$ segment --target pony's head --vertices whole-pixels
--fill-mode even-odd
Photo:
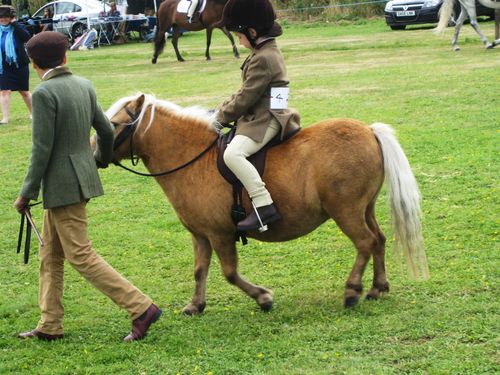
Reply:
[[[127,155],[133,155],[133,145],[132,145],[134,134],[144,118],[145,112],[149,105],[148,102],[152,101],[143,94],[139,94],[135,96],[126,97],[119,100],[115,103],[106,111],[106,115],[114,127],[115,134],[114,149],[114,156],[115,160],[121,160]],[[154,110],[154,106],[150,107]]]
[[[184,125],[186,131],[193,131],[187,124],[200,124],[204,128],[214,132],[217,130],[211,126],[215,113],[196,107],[191,107],[183,108],[173,103],[163,100],[156,99],[153,95],[138,93],[138,94],[120,99],[116,102],[106,111],[106,115],[114,127],[115,132],[114,153],[115,161],[134,155],[134,138],[144,136],[155,126],[161,126],[165,128],[174,123]],[[158,114],[162,114],[161,120],[158,120]]]

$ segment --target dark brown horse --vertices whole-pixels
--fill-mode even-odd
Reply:
[[[249,237],[268,242],[287,241],[307,234],[329,219],[333,219],[344,233],[350,238],[357,250],[356,260],[345,286],[344,303],[346,307],[355,305],[362,294],[362,277],[368,261],[373,257],[374,274],[372,287],[367,294],[367,299],[375,299],[389,290],[385,267],[385,238],[375,218],[375,203],[385,178],[387,182],[393,219],[395,244],[405,254],[411,273],[427,277],[428,273],[420,226],[420,197],[417,184],[407,159],[390,126],[382,124],[365,125],[352,119],[329,119],[305,128],[283,144],[274,147],[268,152],[264,179],[283,219],[272,224],[267,232],[248,232]],[[187,315],[201,313],[205,307],[206,281],[213,249],[218,256],[226,279],[254,299],[263,310],[269,310],[273,304],[272,291],[247,281],[239,275],[237,253],[234,240],[235,227],[231,219],[232,188],[219,174],[216,165],[217,151],[213,145],[217,135],[207,113],[194,108],[183,108],[171,103],[140,94],[119,100],[106,113],[115,126],[115,159],[119,160],[134,154],[141,158],[151,174],[175,170],[175,172],[156,176],[157,181],[167,196],[182,223],[192,235],[195,258],[195,288],[192,300],[183,310]],[[244,203],[247,213],[251,208],[247,197]]]
[[[182,30],[195,31],[206,29],[206,50],[205,55],[207,60],[211,59],[209,51],[214,24],[221,20],[224,5],[228,0],[207,0],[205,7],[200,17],[197,17],[193,23],[188,22],[186,14],[177,12],[177,6],[181,0],[166,0],[161,3],[157,13],[157,24],[155,38],[155,49],[152,63],[156,64],[158,57],[163,51],[166,41],[166,33],[172,28],[172,42],[178,61],[184,61],[178,50],[178,40]],[[233,37],[229,31],[225,28],[220,28],[230,40],[233,50],[234,56],[238,58],[239,54]]]

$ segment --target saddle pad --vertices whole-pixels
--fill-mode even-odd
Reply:
[[[177,12],[180,13],[187,13],[189,8],[191,4],[191,1],[189,0],[180,0],[177,6]],[[198,5],[198,12],[201,13],[202,13],[204,9],[206,4],[206,0],[200,0],[200,2]]]

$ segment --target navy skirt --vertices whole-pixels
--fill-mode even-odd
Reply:
[[[14,64],[10,65],[4,62],[3,65],[3,74],[0,75],[0,90],[23,91],[29,91],[29,64],[22,64],[17,68]]]

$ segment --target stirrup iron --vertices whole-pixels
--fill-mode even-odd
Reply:
[[[258,229],[259,232],[262,233],[268,230],[268,226],[264,224],[263,223],[258,212],[257,208],[253,202],[252,200],[252,205],[257,217],[260,224],[260,226]]]

